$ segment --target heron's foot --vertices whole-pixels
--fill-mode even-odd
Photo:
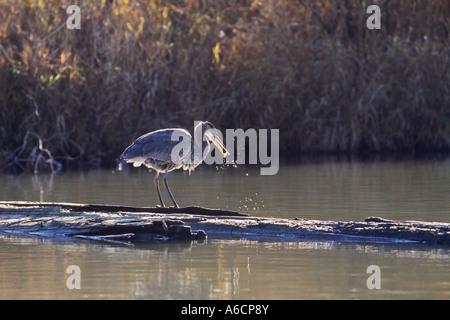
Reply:
[[[163,205],[156,205],[157,208],[165,208],[165,206]]]

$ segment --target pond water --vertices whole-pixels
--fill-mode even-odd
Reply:
[[[84,240],[62,241],[32,237],[26,238],[3,234],[0,238],[0,299],[253,299],[450,299],[450,248],[415,244],[347,243],[331,241],[269,242],[264,241],[209,239],[203,242],[155,243],[134,246],[106,244]],[[327,161],[281,165],[278,174],[271,176],[259,176],[259,168],[240,166],[200,166],[189,176],[187,172],[177,171],[169,174],[169,184],[180,206],[194,205],[233,210],[257,216],[361,221],[370,215],[390,219],[450,222],[450,161],[446,159],[418,161]],[[18,200],[147,206],[158,204],[153,184],[154,174],[145,169],[132,168],[123,171],[109,170],[16,176],[0,175],[0,200]],[[70,275],[66,270],[71,264],[79,267],[81,288],[70,290],[67,285]],[[370,265],[378,265],[380,289],[368,289],[367,280],[373,274],[366,272]],[[171,201],[164,189],[162,193],[167,205]]]

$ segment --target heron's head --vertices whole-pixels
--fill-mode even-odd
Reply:
[[[202,135],[201,136],[206,138],[206,141],[212,142],[222,154],[224,158],[229,154],[222,141],[221,138],[220,132],[215,128],[213,124],[207,121],[203,121],[205,122],[201,122],[196,126],[195,130],[197,130],[201,128]]]

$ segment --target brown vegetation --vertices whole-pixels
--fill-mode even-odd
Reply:
[[[280,151],[284,153],[325,152],[448,151],[450,147],[450,9],[447,0],[395,0],[377,1],[381,8],[382,30],[369,30],[366,26],[368,1],[292,0],[245,1],[229,0],[142,1],[124,0],[85,1],[81,9],[81,30],[66,29],[66,7],[60,1],[8,0],[0,2],[0,144],[0,166],[5,170],[38,169],[43,166],[84,161],[105,163],[114,161],[127,145],[140,134],[163,127],[182,126],[192,129],[193,121],[207,119],[220,128],[280,128]]]

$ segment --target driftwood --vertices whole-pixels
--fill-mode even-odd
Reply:
[[[314,241],[323,240],[357,242],[420,243],[450,246],[450,223],[414,221],[395,221],[371,216],[360,222],[349,222],[296,219],[265,218],[248,216],[236,212],[210,209],[198,207],[176,208],[144,208],[102,205],[0,201],[0,233],[15,234],[21,236],[37,236],[55,238],[81,238],[111,242],[128,243],[175,240],[201,240],[207,238],[242,238],[273,241]]]

